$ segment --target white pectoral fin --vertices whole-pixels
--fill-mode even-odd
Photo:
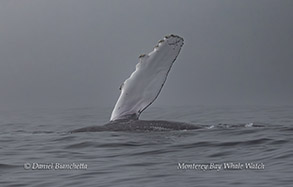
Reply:
[[[121,119],[130,118],[134,119],[138,119],[141,112],[145,110],[148,106],[152,104],[159,94],[165,82],[172,65],[176,59],[178,55],[183,44],[183,38],[174,35],[167,36],[156,45],[153,51],[148,54],[144,54],[139,56],[139,62],[136,66],[136,69],[127,80],[126,79],[120,88],[121,92],[120,96],[115,106],[111,116],[111,121]]]

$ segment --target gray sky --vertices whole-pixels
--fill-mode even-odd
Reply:
[[[114,106],[120,93],[118,89],[121,84],[134,70],[140,54],[150,52],[156,43],[166,35],[171,33],[181,35],[185,40],[185,44],[170,73],[164,88],[154,105],[199,105],[203,104],[228,105],[248,104],[267,105],[293,105],[293,21],[293,0],[190,0],[147,1],[129,0],[25,0],[0,0],[0,108],[14,107],[81,106]]]

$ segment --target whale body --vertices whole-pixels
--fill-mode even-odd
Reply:
[[[109,131],[160,131],[181,130],[189,130],[200,129],[201,127],[186,123],[182,122],[167,121],[161,120],[145,120],[121,119],[123,120],[118,120],[112,121],[102,126],[93,126],[77,129],[71,132],[77,133],[75,132],[90,132]]]
[[[119,98],[111,114],[110,122],[102,126],[94,126],[77,129],[71,132],[84,132],[107,131],[135,131],[140,130],[145,131],[168,130],[189,130],[199,128],[193,125],[181,122],[177,122],[158,120],[139,120],[140,114],[156,100],[164,85],[171,68],[177,57],[184,43],[184,41],[182,37],[175,35],[168,35],[158,42],[158,43],[151,52],[147,54],[143,54],[139,56],[139,62],[136,66],[135,71],[131,74],[129,78],[124,81],[120,87],[121,93]]]

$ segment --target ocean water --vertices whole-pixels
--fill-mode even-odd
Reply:
[[[97,186],[101,187],[116,186],[126,187],[137,186],[156,186],[160,187],[179,186],[265,186],[293,186],[293,107],[285,106],[188,106],[184,107],[151,107],[142,114],[142,119],[181,121],[200,125],[200,129],[189,131],[128,132],[110,132],[68,133],[68,131],[87,126],[105,124],[108,120],[111,112],[111,108],[90,107],[86,108],[18,110],[0,110],[0,186],[28,186],[32,187],[63,186]]]

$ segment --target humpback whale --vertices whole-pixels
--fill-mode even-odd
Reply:
[[[156,100],[164,85],[171,68],[177,57],[184,43],[183,38],[179,36],[171,34],[161,39],[151,52],[147,54],[143,54],[139,56],[139,61],[134,72],[130,76],[129,78],[124,81],[120,87],[120,96],[112,112],[109,123],[102,126],[94,126],[77,129],[71,132],[84,132],[107,131],[151,131],[174,130],[186,130],[197,129],[198,127],[191,124],[180,122],[157,120],[139,120],[140,114]]]

